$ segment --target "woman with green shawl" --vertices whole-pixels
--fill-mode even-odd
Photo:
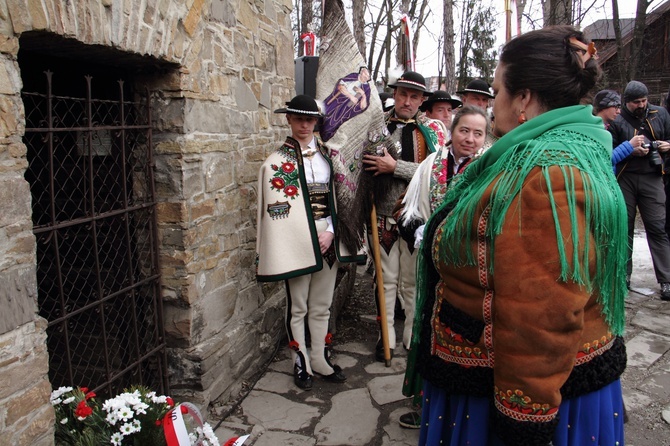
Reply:
[[[580,105],[600,76],[595,48],[574,27],[549,27],[519,36],[504,45],[494,79],[496,129],[503,137],[454,180],[442,204],[428,221],[419,259],[417,279],[417,306],[405,391],[423,380],[423,407],[420,445],[623,445],[623,403],[619,378],[627,363],[622,335],[624,325],[625,267],[627,258],[625,205],[610,165],[611,138],[588,105]]]

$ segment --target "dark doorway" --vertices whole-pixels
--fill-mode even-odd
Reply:
[[[25,109],[26,125],[24,141],[27,147],[28,168],[25,176],[31,187],[34,232],[37,248],[38,300],[40,315],[48,321],[47,338],[50,362],[49,374],[52,386],[85,386],[103,396],[111,396],[132,384],[143,384],[158,392],[168,393],[166,350],[163,331],[153,175],[151,111],[148,91],[135,91],[134,76],[144,59],[124,55],[102,47],[91,47],[48,34],[26,34],[20,40],[19,64],[24,86],[22,97]]]

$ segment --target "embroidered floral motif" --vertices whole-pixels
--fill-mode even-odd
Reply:
[[[420,121],[420,123],[425,125],[434,132],[428,132],[432,143],[437,149],[437,146],[442,146],[446,144],[447,140],[445,132],[443,130],[444,127],[440,125],[437,121],[430,119],[427,124]]]
[[[432,176],[430,183],[430,190],[429,199],[432,212],[440,205],[447,191],[447,175],[448,171],[447,168],[448,162],[447,158],[441,158],[439,154],[433,163]]]
[[[283,146],[278,149],[278,152],[283,156],[288,159],[289,162],[296,163],[297,159],[296,150],[294,146],[290,144],[287,140]]]
[[[614,339],[613,333],[608,333],[607,335],[603,336],[599,339],[583,344],[582,348],[577,352],[575,366],[590,361],[593,357],[604,353],[612,347]]]
[[[383,217],[378,220],[377,228],[380,246],[384,249],[387,254],[388,254],[399,237],[399,234],[397,229],[397,225],[389,223],[386,217]],[[372,232],[368,226],[368,230],[367,230],[370,241]]]
[[[440,159],[436,166],[435,173],[436,180],[438,184],[446,184],[447,180],[447,171],[448,159],[444,158]]]
[[[535,417],[553,417],[558,411],[558,407],[552,407],[548,404],[533,403],[530,397],[526,396],[520,389],[503,391],[495,385],[495,394],[496,406],[508,415],[513,414],[512,417],[518,419],[527,419],[528,416]]]
[[[270,168],[275,172],[273,176],[270,180],[271,185],[271,189],[273,189],[284,194],[284,197],[294,199],[299,195],[299,180],[298,171],[294,163],[288,161],[282,163],[280,167],[273,163]]]

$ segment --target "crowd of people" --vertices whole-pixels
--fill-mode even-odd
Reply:
[[[662,300],[670,300],[670,166],[664,162],[670,146],[670,115],[665,108],[649,104],[647,86],[632,80],[621,95],[609,89],[592,94],[601,77],[593,44],[571,26],[552,26],[518,36],[504,45],[492,84],[477,78],[453,95],[445,91],[429,92],[423,75],[407,70],[380,95],[388,138],[398,151],[363,155],[363,170],[375,180],[376,227],[367,227],[367,241],[378,238],[385,308],[378,308],[380,328],[374,358],[385,362],[397,347],[409,351],[403,393],[413,397],[414,410],[400,417],[402,427],[420,428],[420,445],[543,445],[624,444],[624,410],[620,379],[627,362],[622,334],[625,321],[624,301],[631,283],[633,231],[638,208],[645,229]],[[276,112],[285,114],[292,135],[262,164],[258,188],[257,280],[286,282],[286,329],[294,363],[294,384],[301,389],[311,389],[314,374],[326,382],[341,383],[347,379],[342,369],[331,361],[328,324],[338,264],[364,260],[340,245],[333,169],[328,148],[314,131],[323,112],[313,98],[300,94]],[[398,299],[405,316],[399,345],[394,327]],[[370,78],[366,67],[353,77],[359,92]],[[384,352],[381,332],[387,331],[390,352]],[[333,93],[330,103],[345,95],[344,86]],[[305,321],[309,329],[310,350],[306,343]]]

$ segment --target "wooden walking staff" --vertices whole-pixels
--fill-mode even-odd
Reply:
[[[390,368],[391,362],[390,349],[389,342],[386,310],[383,277],[383,272],[381,264],[380,246],[376,208],[373,201],[370,217],[372,240],[372,245],[377,291],[377,296],[379,311],[382,344],[384,354],[385,366]]]

